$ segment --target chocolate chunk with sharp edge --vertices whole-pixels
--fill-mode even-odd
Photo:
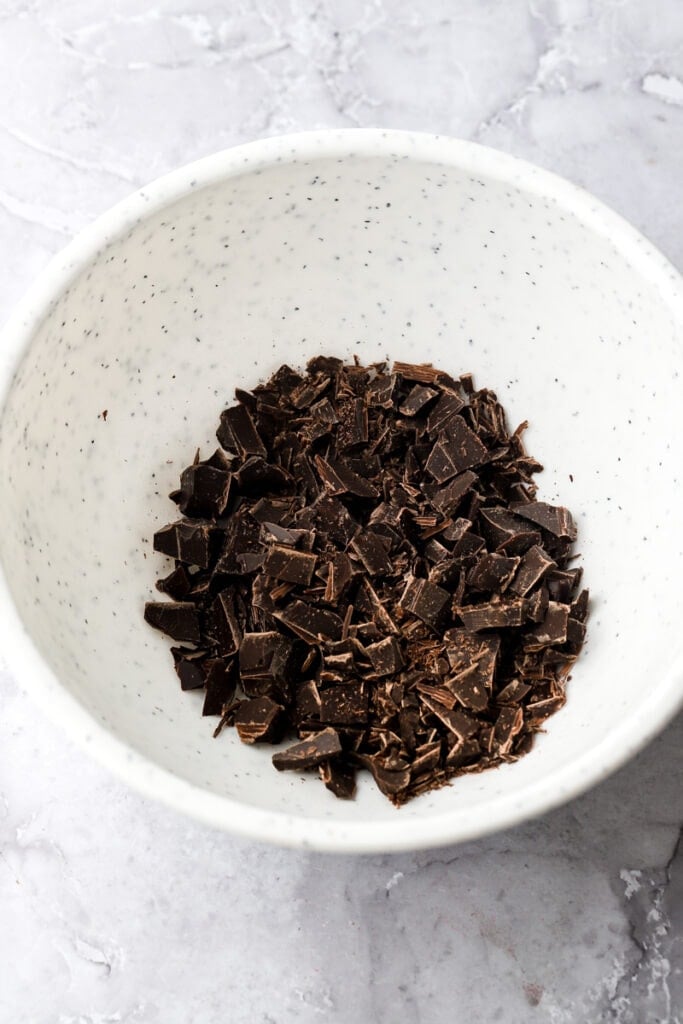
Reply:
[[[310,719],[320,720],[320,696],[317,685],[314,680],[306,680],[295,687],[295,706],[296,716],[300,722]]]
[[[584,643],[586,632],[586,627],[584,623],[570,616],[567,622],[567,627],[566,652],[574,656],[578,655]]]
[[[306,409],[313,405],[330,386],[330,377],[325,375],[319,379],[314,381],[303,381],[292,390],[289,395],[289,400],[295,409],[301,410]]]
[[[253,456],[246,460],[233,476],[241,492],[247,494],[259,494],[282,491],[288,489],[293,482],[292,476],[281,467],[267,462],[263,457]]]
[[[250,508],[250,513],[253,519],[262,524],[270,522],[279,524],[290,515],[291,515],[295,507],[296,499],[289,497],[265,497],[260,499]]]
[[[347,465],[342,460],[328,461],[316,455],[315,464],[321,479],[324,485],[332,495],[347,494],[367,499],[377,498],[380,494],[371,483],[357,474]]]
[[[549,601],[547,611],[543,622],[536,626],[529,635],[524,644],[526,650],[541,650],[547,646],[564,644],[567,639],[567,630],[570,607],[553,601]]]
[[[522,708],[509,706],[502,708],[496,721],[494,732],[494,742],[500,754],[508,754],[511,750],[514,738],[522,730],[524,719]]]
[[[400,376],[405,380],[415,381],[428,384],[434,383],[447,376],[444,372],[435,368],[430,364],[414,364],[398,361],[394,361],[392,369],[392,373]]]
[[[371,662],[374,674],[380,677],[394,674],[402,669],[405,663],[399,644],[394,636],[388,636],[382,640],[367,647],[366,652]]]
[[[144,616],[146,622],[175,640],[196,643],[201,642],[201,635],[199,618],[197,610],[193,604],[188,602],[146,602]]]
[[[234,590],[226,589],[217,595],[211,607],[211,631],[218,645],[221,655],[226,657],[237,652],[241,644],[243,631],[240,624]]]
[[[540,586],[527,597],[527,610],[526,608],[527,619],[532,622],[538,623],[542,622],[545,617],[548,608],[549,596],[546,586]]]
[[[475,590],[486,592],[499,593],[505,590],[516,571],[520,563],[519,557],[509,557],[493,553],[488,553],[481,556],[467,575],[467,584]]]
[[[394,801],[405,788],[410,784],[410,769],[403,764],[392,767],[388,767],[379,762],[378,756],[371,756],[363,754],[355,754],[354,759],[367,768],[371,773],[380,791]]]
[[[222,446],[227,449],[236,451],[243,457],[251,455],[260,456],[266,458],[267,452],[264,444],[258,433],[249,410],[243,405],[238,405],[227,409],[221,414],[217,437]]]
[[[179,565],[167,576],[156,581],[156,589],[173,599],[179,601],[183,600],[187,595],[191,588],[191,579],[186,569],[183,565]]]
[[[267,549],[263,565],[265,573],[274,578],[306,586],[310,584],[317,562],[317,555],[303,551],[298,551],[282,544],[271,544]]]
[[[465,627],[474,632],[485,629],[498,628],[511,628],[521,626],[524,621],[525,613],[525,603],[523,599],[509,599],[509,600],[459,608],[458,613]]]
[[[242,742],[249,744],[260,742],[275,743],[280,741],[284,728],[284,708],[268,696],[260,696],[241,702],[235,714],[235,726]]]
[[[457,415],[448,419],[444,425],[443,434],[448,440],[451,458],[456,467],[456,473],[479,465],[486,459],[488,452],[486,447],[477,435],[468,427],[462,415]]]
[[[269,632],[247,633],[243,635],[239,651],[239,670],[242,687],[247,696],[258,696],[273,685],[280,690],[291,681],[293,673],[293,644],[289,639],[278,632]]]
[[[446,433],[442,432],[433,446],[425,464],[425,468],[438,484],[443,484],[467,467],[461,465],[462,455],[459,448],[454,445]]]
[[[540,546],[534,545],[524,554],[514,579],[509,588],[511,592],[521,597],[526,596],[546,574],[549,570],[555,567],[555,563]]]
[[[201,568],[208,568],[215,548],[214,539],[216,532],[212,524],[208,522],[198,522],[180,521],[168,525],[155,533],[153,543],[154,549],[175,559],[187,565],[195,565]]]
[[[341,758],[324,762],[319,765],[319,771],[320,777],[325,786],[339,799],[353,799],[356,789],[356,771],[353,765],[349,764]]]
[[[354,568],[347,554],[343,552],[336,552],[329,561],[325,595],[325,600],[331,604],[336,605],[348,590],[355,574]]]
[[[445,516],[449,516],[453,514],[464,498],[471,490],[477,480],[476,474],[470,471],[465,471],[457,476],[443,487],[430,488],[425,490],[431,504]]]
[[[307,643],[312,644],[330,640],[340,640],[342,636],[342,620],[337,614],[299,600],[294,600],[281,609],[274,612],[274,617]]]
[[[479,521],[480,531],[491,547],[496,548],[500,552],[509,555],[522,555],[532,546],[540,542],[540,533],[532,528],[519,517],[502,508],[495,507],[482,509],[479,514]]]
[[[399,630],[396,624],[387,611],[375,590],[367,577],[363,577],[361,581],[361,591],[364,595],[372,612],[376,624],[383,632],[391,634],[398,634]]]
[[[442,723],[453,734],[464,740],[476,733],[479,727],[479,722],[464,712],[454,709],[450,709],[426,694],[421,694],[421,701]]]
[[[439,392],[432,388],[417,384],[411,390],[399,407],[399,411],[406,416],[413,417],[424,410],[424,408],[438,396]]]
[[[337,683],[320,691],[320,719],[322,723],[333,725],[353,725],[366,724],[368,717],[368,693],[366,685],[359,681],[348,683]]]
[[[237,668],[235,659],[208,658],[204,664],[206,693],[202,713],[205,716],[221,715],[224,707],[232,700],[235,694],[237,679]]]
[[[429,412],[427,419],[427,428],[430,434],[435,434],[439,432],[453,416],[459,413],[464,408],[465,403],[455,392],[447,391],[441,394],[438,400],[432,407]]]
[[[175,670],[183,690],[189,690],[203,688],[205,684],[205,674],[202,662],[206,657],[206,651],[197,651],[181,648],[171,648]]]
[[[541,501],[533,501],[535,502],[514,504],[511,510],[521,517],[535,523],[556,537],[574,541],[577,535],[577,530],[570,512],[566,508],[559,506],[553,506]]]
[[[389,556],[388,552],[390,545],[386,538],[371,530],[365,530],[357,535],[351,542],[350,548],[359,558],[369,575],[388,574],[392,572],[392,561]]]
[[[393,410],[393,400],[397,382],[396,375],[387,375],[389,376],[380,377],[372,383],[368,392],[368,398],[369,406],[387,410]]]
[[[179,508],[186,515],[191,517],[208,518],[222,515],[228,503],[231,488],[232,476],[227,467],[219,468],[206,462],[198,462],[184,469],[181,475]]]
[[[571,606],[571,613],[572,617],[584,623],[588,615],[589,603],[589,591],[585,588],[573,603]]]
[[[324,494],[314,501],[312,505],[302,510],[296,517],[297,525],[315,529],[321,540],[342,548],[346,547],[358,529],[358,525],[350,515],[343,503],[330,495]]]
[[[328,727],[306,739],[292,745],[285,750],[275,753],[272,758],[273,765],[279,770],[302,769],[314,767],[342,753],[342,747],[338,733],[335,729]]]
[[[264,543],[268,544],[273,541],[291,548],[296,548],[303,551],[312,552],[315,542],[315,531],[284,527],[276,523],[263,522],[261,535]]]
[[[565,604],[571,603],[575,590],[580,582],[582,572],[580,568],[563,571],[558,569],[554,569],[548,573],[545,582],[552,600]]]
[[[511,704],[519,704],[532,690],[531,686],[523,682],[518,678],[513,678],[496,696],[496,701],[499,705],[508,703]]]
[[[258,554],[263,555],[263,549],[260,538],[261,532],[260,526],[251,516],[243,506],[229,520],[222,551],[216,564],[216,571],[227,575],[241,574],[245,571],[244,563],[239,560],[248,554],[254,555]]]
[[[448,592],[427,580],[412,578],[407,584],[401,597],[399,603],[405,610],[415,615],[436,632],[444,621],[450,601],[450,596]]]

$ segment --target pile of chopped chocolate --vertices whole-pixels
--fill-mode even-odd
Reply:
[[[312,358],[304,375],[283,365],[266,384],[236,392],[237,403],[221,413],[217,452],[185,469],[173,498],[183,517],[155,533],[154,548],[175,560],[175,568],[156,587],[173,600],[146,604],[145,620],[182,644],[171,649],[182,689],[205,689],[203,714],[221,716],[216,733],[233,725],[244,743],[298,741],[272,756],[276,769],[317,769],[325,785],[339,798],[353,796],[357,768],[368,768],[380,790],[398,805],[459,775],[515,760],[527,752],[546,718],[564,704],[566,677],[583,644],[589,592],[578,592],[582,569],[570,566],[576,529],[569,511],[537,500],[533,475],[543,467],[523,449],[524,422],[511,434],[494,391],[475,389],[469,373],[456,379],[430,365],[344,365],[338,358]]]

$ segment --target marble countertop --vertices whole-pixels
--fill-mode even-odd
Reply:
[[[285,1024],[323,1020],[336,1024],[502,1022],[506,1024],[674,1024],[683,1021],[683,790],[681,786],[683,716],[612,780],[541,820],[476,843],[420,854],[352,859],[283,851],[239,841],[195,824],[135,795],[69,744],[6,672],[0,674],[0,1021],[4,1024]],[[586,186],[637,225],[683,268],[680,180],[683,163],[683,8],[678,0],[345,0],[241,0],[209,6],[196,0],[0,0],[0,319],[4,318],[36,273],[76,231],[131,190],[178,164],[254,137],[319,126],[409,127],[470,138],[525,156]]]

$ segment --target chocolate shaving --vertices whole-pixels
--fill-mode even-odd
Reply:
[[[476,388],[469,373],[456,378],[428,364],[345,365],[337,358],[321,356],[311,360],[304,374],[284,365],[265,383],[236,391],[236,403],[222,413],[217,435],[222,447],[202,461],[198,452],[172,496],[183,518],[155,532],[153,546],[176,564],[156,586],[170,600],[147,603],[145,620],[186,646],[171,648],[180,688],[204,692],[203,715],[221,716],[215,733],[232,726],[245,743],[276,743],[289,736],[299,742],[273,756],[276,768],[313,769],[337,798],[353,797],[357,769],[370,771],[380,791],[397,805],[454,779],[524,755],[549,716],[565,703],[567,676],[584,643],[589,601],[571,551],[577,528],[567,509],[538,501],[534,475],[542,468],[523,448],[524,423],[511,432],[494,391]]]

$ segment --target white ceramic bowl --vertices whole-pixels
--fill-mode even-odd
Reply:
[[[279,843],[340,851],[386,851],[454,842],[513,824],[568,799],[614,770],[667,722],[682,701],[683,551],[680,508],[683,306],[680,278],[635,230],[585,193],[552,175],[497,152],[453,140],[397,132],[351,131],[276,138],[231,150],[174,172],[123,202],[82,234],[52,263],[20,306],[2,334],[0,380],[6,393],[0,435],[3,654],[36,700],[97,758],[140,790],[216,826]],[[150,550],[153,530],[174,516],[167,494],[199,444],[210,450],[218,417],[237,384],[248,387],[285,361],[300,365],[319,351],[349,357],[429,360],[495,389],[514,421],[529,418],[528,447],[548,468],[541,478],[542,497],[567,503],[577,515],[583,564],[594,602],[587,647],[574,671],[566,708],[551,719],[531,754],[517,764],[462,779],[397,811],[364,778],[355,802],[339,802],[314,779],[273,771],[269,749],[243,747],[230,729],[213,741],[214,719],[201,719],[199,695],[180,692],[164,638],[144,625],[141,609],[165,563]]]

